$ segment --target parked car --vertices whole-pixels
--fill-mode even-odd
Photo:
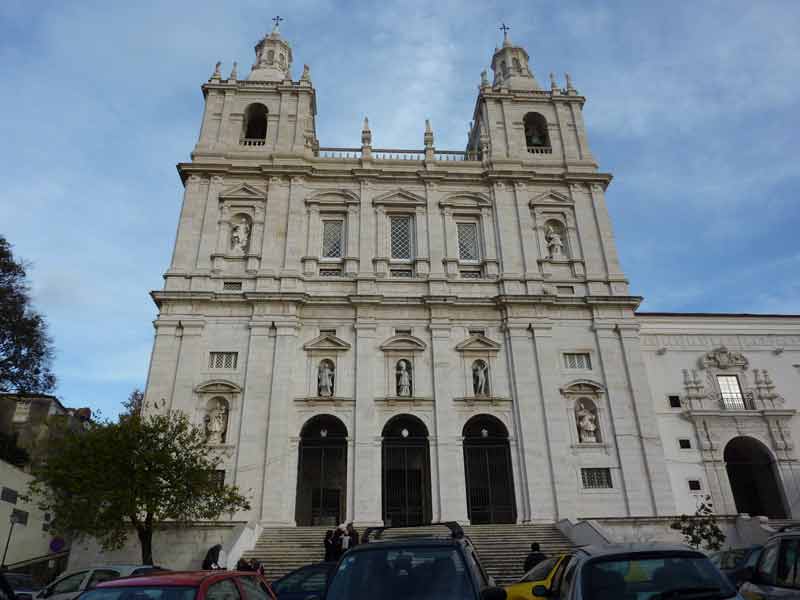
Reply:
[[[753,545],[751,546],[722,550],[710,555],[711,562],[721,570],[732,583],[737,584],[737,576],[745,567],[755,567],[761,552],[763,546],[759,545]]]
[[[533,592],[536,596],[572,600],[722,600],[738,598],[735,588],[720,572],[703,553],[685,546],[650,543],[646,544],[612,544],[582,547],[576,550],[568,565],[553,580],[550,586],[540,585],[534,587]]]
[[[800,529],[787,527],[771,537],[765,544],[759,556],[755,566],[746,566],[737,573],[737,581],[741,583],[740,593],[743,598],[768,600],[777,599],[800,598]]]
[[[42,587],[35,584],[31,575],[27,574],[6,572],[5,576],[8,583],[14,592],[16,600],[33,600],[34,596]]]
[[[81,600],[277,600],[265,579],[254,572],[216,570],[208,571],[171,572],[118,579],[102,583],[81,595]]]
[[[72,600],[85,590],[90,589],[103,582],[118,578],[151,573],[165,570],[160,567],[149,565],[126,565],[122,564],[93,567],[83,570],[67,573],[59,577],[35,595],[35,600]]]
[[[0,600],[14,600],[15,598],[14,593],[10,585],[6,580],[4,575],[2,571],[0,571]]]
[[[328,580],[336,566],[337,562],[321,562],[301,567],[272,582],[271,588],[279,600],[305,600],[311,595],[322,595],[326,589]]]
[[[425,599],[448,600],[506,600],[506,590],[495,586],[493,579],[487,576],[470,541],[457,523],[446,523],[450,531],[447,536],[430,535],[369,540],[370,533],[377,532],[376,539],[388,528],[368,528],[364,536],[367,541],[347,551],[340,560],[330,579],[324,596],[324,600],[383,600],[387,599],[410,600]]]
[[[507,596],[508,600],[532,600],[541,598],[533,594],[533,588],[540,584],[547,588],[551,587],[553,579],[565,568],[572,556],[571,554],[562,554],[555,557],[549,558],[542,561],[537,564],[527,572],[515,583],[506,587]]]

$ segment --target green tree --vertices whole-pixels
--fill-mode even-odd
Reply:
[[[135,388],[129,395],[127,400],[122,403],[123,407],[123,410],[120,414],[120,418],[137,417],[141,415],[141,412],[144,405],[144,393],[139,388]]]
[[[51,391],[55,385],[55,378],[50,369],[53,353],[52,346],[43,317],[32,308],[24,263],[15,260],[10,245],[4,237],[0,235],[0,392],[24,392],[45,393]]]
[[[132,527],[136,532],[140,543],[143,564],[153,564],[152,540],[155,529],[166,524],[183,525],[199,520],[215,520],[223,513],[249,509],[249,504],[236,487],[222,484],[215,471],[219,461],[208,446],[202,429],[191,424],[182,412],[164,415],[122,418],[118,423],[91,424],[87,431],[66,433],[54,442],[46,462],[35,469],[29,492],[43,509],[54,513],[57,531],[65,534],[93,536],[107,550],[121,547]]]
[[[710,495],[706,495],[704,499],[700,502],[693,516],[682,515],[670,525],[671,528],[680,532],[687,544],[696,549],[703,547],[707,551],[715,551],[721,549],[726,537],[717,523]]]

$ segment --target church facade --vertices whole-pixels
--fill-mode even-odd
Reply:
[[[671,515],[694,510],[698,498],[710,493],[718,512],[800,516],[800,473],[795,445],[800,367],[800,317],[636,313],[642,298],[632,294],[620,264],[605,199],[612,176],[600,170],[589,146],[582,115],[584,100],[567,75],[564,88],[554,78],[543,88],[531,70],[528,53],[507,38],[491,57],[492,80],[482,73],[466,150],[438,150],[432,126],[420,127],[421,150],[374,149],[366,118],[359,148],[325,148],[316,137],[316,97],[308,66],[292,80],[292,48],[276,29],[257,44],[255,64],[242,80],[235,69],[225,78],[218,65],[203,89],[206,107],[191,161],[177,165],[185,190],[173,255],[162,289],[151,293],[159,309],[145,401],[147,413],[181,410],[202,427],[221,460],[219,475],[248,495],[252,509],[234,517],[273,525],[384,524],[407,525],[449,520],[471,523],[553,521],[561,518]]]

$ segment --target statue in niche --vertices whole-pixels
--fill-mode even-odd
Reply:
[[[224,400],[218,399],[215,407],[211,409],[205,417],[205,430],[207,442],[211,444],[221,444],[225,443],[228,420],[228,411],[227,406]]]
[[[242,253],[246,253],[249,245],[250,231],[250,225],[246,219],[242,218],[239,222],[233,225],[231,236],[231,249]]]
[[[545,238],[546,238],[550,259],[564,259],[564,251],[563,253],[564,245],[561,236],[556,229],[549,225],[548,225]]]
[[[406,360],[400,360],[397,365],[397,381],[396,392],[399,397],[410,397],[412,394],[412,383],[410,366]]]
[[[331,362],[327,360],[323,360],[318,367],[318,396],[323,397],[332,397],[334,394],[334,368]]]
[[[587,408],[583,402],[579,402],[576,414],[576,418],[579,435],[579,439],[581,443],[595,443],[599,442],[597,431],[597,418],[595,413],[591,408]]]
[[[472,372],[473,370],[473,390],[475,396],[487,396],[489,392],[488,383],[488,367],[485,362],[478,360],[473,363]]]

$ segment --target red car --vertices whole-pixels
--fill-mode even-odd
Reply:
[[[217,570],[212,571],[171,572],[157,575],[118,579],[102,583],[81,595],[79,600],[276,600],[276,596],[272,591],[267,581],[257,574],[252,572]]]

